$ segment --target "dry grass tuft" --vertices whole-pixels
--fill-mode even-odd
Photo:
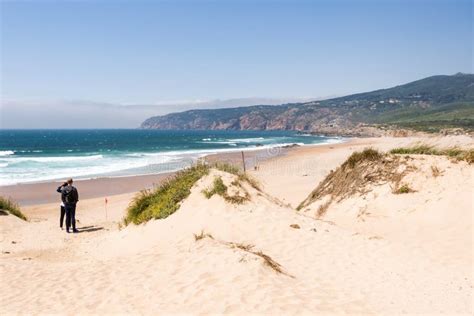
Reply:
[[[237,243],[229,243],[229,244],[232,248],[236,248],[249,252],[254,248],[254,245],[249,244]]]
[[[365,161],[376,161],[380,160],[383,156],[383,154],[376,150],[372,148],[367,148],[360,152],[356,152],[352,153],[350,157],[344,162],[343,166],[347,167],[348,166],[352,168],[356,166],[358,164]]]
[[[294,277],[290,275],[283,271],[282,267],[279,263],[274,260],[269,256],[260,251],[257,252],[250,252],[260,257],[264,260],[264,264],[265,264],[271,268],[278,273],[287,275],[291,277]]]
[[[202,239],[207,238],[214,239],[214,237],[210,234],[206,233],[203,231],[201,231],[200,234],[194,234],[195,241],[198,241]]]
[[[284,271],[281,265],[270,257],[271,256],[267,255],[261,251],[253,251],[254,246],[252,245],[248,245],[237,243],[227,242],[223,242],[233,248],[237,248],[254,255],[259,257],[263,259],[264,264],[271,268],[278,273],[286,275],[291,277],[294,278],[294,276],[290,275]]]
[[[332,202],[337,202],[356,194],[364,194],[370,191],[369,184],[376,184],[393,183],[397,186],[406,173],[407,173],[415,168],[408,166],[406,161],[397,156],[392,156],[381,153],[373,149],[369,148],[359,152],[355,152],[339,167],[334,171],[329,173],[326,177],[297,208],[299,210],[318,200],[328,195],[331,197],[328,202],[320,206],[316,214],[318,218],[323,216]],[[401,165],[405,165],[404,171],[399,171]]]
[[[250,254],[260,257],[265,265],[269,267],[279,274],[283,274],[292,278],[294,277],[283,270],[282,266],[268,255],[260,251],[255,251],[253,250],[255,246],[250,244],[238,243],[223,241],[215,239],[212,235],[205,233],[202,230],[199,235],[194,233],[194,237],[196,241],[201,240],[205,238],[209,238],[221,244],[233,249],[238,249]]]
[[[393,149],[389,152],[392,154],[408,154],[429,155],[446,156],[452,158],[456,161],[465,161],[470,164],[474,163],[474,149],[469,149],[465,150],[458,147],[453,147],[441,149],[433,146],[425,145],[418,145],[411,147],[402,147]]]
[[[316,212],[316,218],[320,218],[325,215],[332,201],[332,199],[330,199],[330,200],[323,204],[319,206],[317,211]]]
[[[470,164],[474,164],[474,149],[471,149],[466,152],[465,152],[464,156],[464,160]]]
[[[27,216],[22,213],[20,208],[18,204],[12,200],[11,199],[0,196],[0,210],[1,210],[12,215],[17,217],[25,221],[29,220],[25,217]]]
[[[290,227],[296,229],[300,229],[301,227],[297,224],[291,224]]]
[[[432,176],[436,178],[437,177],[441,175],[442,175],[443,172],[436,166],[433,165],[431,166]]]

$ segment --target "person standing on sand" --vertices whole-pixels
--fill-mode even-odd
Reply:
[[[65,208],[65,204],[62,195],[61,196],[60,213],[60,228],[63,229],[63,224],[66,211]],[[68,185],[67,182],[64,182],[62,185],[57,188],[57,192],[60,193],[62,193],[62,188]]]
[[[73,233],[77,233],[75,217],[76,205],[79,200],[78,190],[72,185],[74,180],[70,179],[65,182],[68,182],[66,186],[62,187],[61,192],[61,199],[64,201],[66,214],[66,232],[69,233],[69,228],[72,226]]]

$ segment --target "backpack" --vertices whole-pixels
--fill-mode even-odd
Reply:
[[[69,204],[72,204],[77,203],[78,198],[77,196],[77,192],[76,188],[72,187],[73,188],[69,191],[66,191],[64,195],[65,202]]]

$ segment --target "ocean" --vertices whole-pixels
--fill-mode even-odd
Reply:
[[[174,131],[119,129],[117,130],[0,130],[0,186],[63,179],[67,178],[84,179],[100,177],[113,177],[162,173],[178,170],[190,165],[200,157],[213,153],[259,149],[267,149],[269,154],[277,154],[277,147],[294,144],[304,145],[310,144],[337,143],[343,141],[341,138],[316,136],[287,131]]]

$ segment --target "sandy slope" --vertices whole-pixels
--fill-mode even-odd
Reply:
[[[104,218],[103,199],[83,201],[77,213],[83,227],[93,226],[76,235],[67,235],[57,227],[57,205],[43,205],[25,210],[34,219],[29,224],[10,217],[1,217],[1,250],[1,257],[0,311],[5,314],[16,313],[118,313],[263,314],[376,314],[425,313],[472,314],[472,210],[473,167],[463,163],[454,164],[441,157],[430,157],[416,160],[420,167],[416,175],[406,179],[419,191],[408,195],[394,195],[382,186],[377,188],[376,194],[349,199],[333,206],[321,221],[314,218],[314,205],[298,213],[285,203],[295,205],[305,198],[330,169],[336,168],[350,152],[368,145],[389,148],[414,139],[378,139],[374,140],[358,140],[349,144],[298,150],[288,156],[266,162],[253,174],[261,180],[264,193],[245,186],[250,193],[251,201],[241,205],[231,205],[217,195],[207,200],[201,192],[210,186],[215,176],[221,176],[229,187],[234,176],[216,171],[199,181],[189,197],[175,214],[166,219],[118,230],[116,223],[123,213],[131,196],[123,195],[110,198],[108,221]],[[259,250],[280,264],[284,273],[276,272],[257,254]],[[444,173],[435,179],[428,168],[432,164],[439,166]],[[357,216],[363,207],[371,210],[365,221],[358,220]],[[251,252],[235,247],[237,243],[254,246]],[[202,232],[213,235],[196,241],[194,235]],[[456,138],[465,145],[472,140]],[[435,140],[452,144],[453,140]],[[299,224],[299,229],[291,228],[291,224]]]

